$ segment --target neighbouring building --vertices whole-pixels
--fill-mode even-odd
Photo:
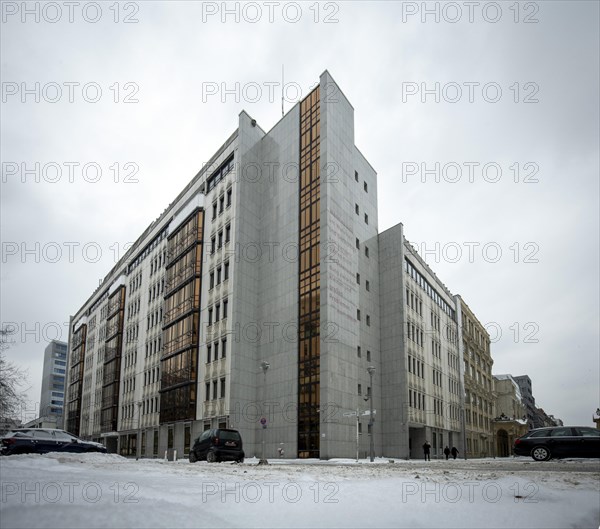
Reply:
[[[272,457],[282,447],[288,457],[354,457],[358,448],[363,457],[369,451],[370,420],[363,413],[371,406],[375,409],[373,435],[376,456],[421,457],[423,441],[430,440],[436,457],[446,444],[461,446],[462,358],[457,299],[406,241],[401,224],[378,234],[376,172],[354,144],[354,109],[326,70],[318,86],[266,133],[245,111],[240,113],[237,129],[153,223],[142,234],[71,319],[66,425],[69,432],[104,442],[111,451],[152,458],[172,449],[187,455],[192,440],[207,428],[230,427],[241,430],[247,456],[260,455],[263,438],[267,457]],[[489,342],[481,355],[481,396],[489,402]]]
[[[496,399],[496,411],[498,415],[493,421],[493,425],[495,437],[495,456],[504,457],[511,455],[514,440],[528,431],[525,409],[520,391],[519,386],[512,376],[508,374],[501,375],[493,375]]]
[[[513,378],[517,383],[519,387],[525,411],[527,423],[529,429],[535,428],[537,411],[536,413],[535,399],[532,392],[532,381],[528,375],[513,376]]]
[[[39,417],[31,422],[36,423],[52,424],[56,427],[63,428],[64,406],[65,390],[67,367],[67,352],[68,348],[67,343],[61,341],[51,340],[45,349],[44,354],[44,363],[42,377],[42,384],[40,398]]]
[[[492,372],[493,362],[490,351],[490,335],[461,297],[457,296],[457,306],[460,306],[460,339],[463,348],[465,400],[464,408],[465,412],[466,447],[467,457],[491,457],[494,452],[494,431],[492,422],[496,415],[494,408],[495,399]]]

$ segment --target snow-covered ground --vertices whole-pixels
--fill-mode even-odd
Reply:
[[[349,460],[318,461],[274,460],[267,466],[258,466],[256,460],[248,460],[243,464],[215,464],[126,459],[112,454],[56,454],[0,457],[0,527],[46,528],[79,527],[352,527],[518,527],[529,528],[600,527],[600,465],[598,460],[536,463],[526,457],[508,460],[442,461],[422,462],[379,459],[372,463]]]

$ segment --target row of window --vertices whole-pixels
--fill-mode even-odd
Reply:
[[[159,381],[159,367],[155,367],[145,372],[144,373],[144,386],[151,384],[155,384],[154,383]]]
[[[124,367],[127,368],[131,367],[135,365],[137,361],[137,351],[132,351],[134,352],[129,353],[124,356]]]
[[[405,270],[409,275],[427,294],[439,307],[455,321],[456,321],[455,310],[451,307],[445,301],[421,274],[415,268],[408,259],[405,259]]]
[[[134,276],[133,276],[129,283],[129,288],[130,294],[134,292],[141,287],[142,281],[142,271],[140,271]]]
[[[220,393],[219,390],[219,380],[214,380],[211,382],[205,382],[205,401],[216,400],[220,398],[225,398],[226,388],[226,378],[222,377],[220,380]],[[211,386],[212,388],[212,399],[211,396]]]
[[[418,314],[422,316],[422,301],[420,297],[413,293],[413,291],[406,287],[406,302],[407,306],[414,310]]]
[[[358,384],[358,390],[357,388],[358,394],[360,397],[362,394],[362,384]],[[365,394],[365,395],[370,397],[371,395],[371,387],[369,386],[367,386],[367,390]]]
[[[139,334],[139,324],[133,324],[128,327],[126,333],[126,343],[134,342],[138,340],[137,339]]]
[[[360,208],[358,204],[355,204],[355,213],[358,215],[360,215]],[[364,221],[368,226],[368,214],[366,213],[364,213]]]
[[[140,265],[147,256],[159,245],[161,241],[167,237],[167,227],[165,227],[136,257],[129,265],[128,270],[129,275],[136,267]]]
[[[215,200],[212,205],[212,221],[215,221],[217,217],[217,209],[219,215],[223,213],[225,209],[230,207],[232,202],[232,189],[233,188],[229,187],[225,194],[221,194],[218,200],[218,202]]]
[[[160,335],[159,337],[153,340],[146,343],[146,350],[145,357],[147,357],[159,352],[161,348],[162,342],[162,338]]]
[[[434,368],[433,367],[432,374],[432,378],[433,384],[439,387],[442,387],[442,373],[438,370]]]
[[[163,268],[162,267],[166,264],[166,250],[164,250],[156,256],[151,262],[150,271],[150,275],[152,275]]]
[[[229,275],[230,265],[229,261],[225,261],[222,265],[218,265],[215,269],[211,270],[209,274],[209,290],[220,284],[220,283],[229,279]]]
[[[363,181],[363,187],[364,191],[368,193],[368,185],[366,181]],[[357,171],[355,171],[355,181],[358,182],[359,182],[359,175]]]
[[[229,243],[231,239],[231,225],[230,223],[226,225],[224,230],[222,229],[218,231],[217,235],[211,236],[211,254],[215,254],[216,250],[222,248],[224,243],[225,244]]]
[[[226,298],[219,302],[218,302],[208,309],[208,325],[212,325],[212,324],[217,322],[221,319],[226,319],[228,315],[228,299]],[[222,308],[222,314],[221,311],[221,306]]]
[[[367,362],[371,362],[371,352],[372,351],[368,350],[366,352],[366,358]],[[362,356],[362,351],[361,346],[357,346],[357,354],[358,358],[361,358]]]
[[[432,356],[438,359],[441,360],[441,344],[434,340],[432,340]]]
[[[148,304],[149,304],[156,299],[160,297],[164,290],[165,281],[163,277],[160,281],[158,281],[148,289]]]
[[[161,323],[163,319],[163,310],[161,306],[160,308],[152,312],[147,318],[147,330],[148,330]]]
[[[417,359],[411,355],[408,355],[408,371],[420,377],[420,378],[424,378],[424,362]]]
[[[223,338],[220,342],[216,341],[212,344],[207,344],[207,355],[206,364],[219,359],[219,345],[220,347],[220,358],[226,358],[227,354],[227,338]]]
[[[154,397],[144,400],[142,403],[142,413],[143,415],[151,413],[154,413],[159,411],[158,401],[158,397]],[[155,432],[155,446],[159,446],[156,437],[157,437],[158,432]]]
[[[370,315],[367,314],[366,317],[366,322],[367,326],[370,326],[371,324],[371,319]],[[361,313],[360,309],[357,309],[357,320],[360,321],[361,321]]]
[[[213,189],[227,174],[233,170],[234,166],[234,155],[232,154],[217,170],[213,172],[207,180],[207,193]]]
[[[127,318],[128,320],[135,315],[140,312],[140,299],[138,296],[138,298],[132,301],[128,304],[127,311]]]
[[[361,278],[359,273],[357,273],[356,276],[356,280],[357,284],[361,285]],[[367,291],[370,291],[370,282],[371,281],[367,280],[365,282],[365,287]]]
[[[365,255],[368,259],[369,257],[369,248],[365,245],[364,249],[365,251]],[[356,248],[360,250],[360,239],[358,238],[356,238]]]
[[[123,384],[123,391],[125,394],[131,392],[135,390],[136,383],[135,385],[135,377],[131,377],[133,378],[126,379]]]
[[[407,323],[407,335],[408,339],[412,341],[418,345],[422,347],[424,346],[424,335],[423,330],[413,323],[409,321]]]

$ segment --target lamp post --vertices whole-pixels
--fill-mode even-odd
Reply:
[[[141,413],[142,401],[138,401],[137,403],[138,413],[138,427],[136,443],[136,460],[138,460],[141,455]]]
[[[261,420],[262,432],[262,454],[258,464],[261,465],[268,464],[268,462],[265,458],[265,431],[267,427],[266,418],[262,416]],[[263,380],[263,400],[266,400],[266,376],[267,372],[270,367],[270,363],[263,361],[260,365],[264,375]]]
[[[374,421],[373,408],[373,374],[376,367],[370,366],[366,369],[370,377],[370,392],[368,396],[370,405],[369,425],[370,435],[370,461],[373,462],[374,460],[374,448],[373,425]]]

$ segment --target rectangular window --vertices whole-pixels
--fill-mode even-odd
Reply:
[[[361,316],[360,309],[357,309],[357,320],[359,320],[360,322]]]
[[[371,360],[371,351],[369,350],[367,350],[367,361],[370,362]]]
[[[227,318],[228,308],[228,299],[224,299],[223,302],[223,319],[225,319]]]
[[[224,263],[224,281],[229,279],[229,261],[228,261]]]
[[[358,346],[357,349],[357,354],[358,358],[361,358],[361,346]]]
[[[215,220],[217,215],[217,204],[215,201],[212,206],[212,220]]]
[[[358,249],[360,249],[360,241],[357,237],[356,239],[356,243],[355,241],[356,247]]]
[[[205,401],[209,401],[210,399],[210,383],[207,382],[205,385]]]
[[[358,272],[356,275],[356,280],[357,284],[360,284],[360,275]]]
[[[220,195],[222,196],[219,199],[219,214],[223,213],[224,209],[225,199],[224,195]]]
[[[209,343],[209,345],[207,345],[207,358],[206,362],[208,363],[212,362],[211,361],[212,354],[211,356],[212,351],[212,347]]]
[[[211,239],[211,254],[214,254],[216,250],[216,237],[213,236]]]
[[[364,191],[367,192],[368,192],[368,185],[366,181],[363,184]]]
[[[367,326],[370,326],[371,321],[370,320],[370,315],[366,315],[366,322]]]
[[[216,400],[217,398],[217,392],[218,384],[216,380],[212,382],[213,386],[213,400]]]
[[[214,360],[217,360],[219,355],[219,344],[220,343],[216,342],[214,344]]]
[[[221,342],[221,358],[226,358],[227,350],[227,338],[223,338]]]
[[[225,229],[225,243],[226,243],[230,242],[231,236],[231,228],[230,224],[228,224]]]
[[[368,216],[365,212],[364,217],[364,221],[367,225],[368,223]]]
[[[365,284],[367,292],[368,291],[370,291],[370,282],[367,280]]]
[[[355,179],[357,183],[359,180],[359,176],[357,171],[355,171]]]
[[[216,283],[217,285],[221,283],[221,266],[218,266],[216,270]]]
[[[213,309],[211,308],[209,309],[208,310],[208,325],[212,325],[213,321]]]
[[[230,207],[231,206],[232,198],[232,188],[230,188],[227,190],[226,197],[227,195],[226,207]]]
[[[369,257],[369,249],[366,245],[365,247],[365,256],[368,257]]]
[[[220,381],[221,382],[220,386],[220,398],[225,398],[226,383],[225,378],[221,378]]]
[[[215,306],[215,322],[219,321],[220,317],[220,303],[217,303]]]
[[[222,230],[218,232],[218,248],[221,248],[223,245],[223,232]]]
[[[355,204],[355,212],[358,216],[360,212],[359,209],[359,205],[357,204]]]
[[[358,384],[358,395],[362,395],[362,385],[360,384]]]
[[[215,276],[214,271],[211,271],[209,275],[209,289],[215,288],[214,287],[215,283]]]

